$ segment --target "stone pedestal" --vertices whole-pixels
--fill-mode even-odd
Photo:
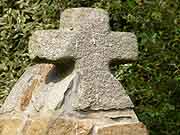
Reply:
[[[117,122],[113,120],[106,118],[98,118],[94,117],[80,118],[72,116],[62,115],[58,115],[58,113],[54,113],[48,114],[50,113],[45,113],[43,114],[37,114],[28,118],[23,118],[25,117],[20,114],[13,115],[11,114],[1,115],[0,118],[0,135],[148,135],[148,133],[146,127],[140,122]]]

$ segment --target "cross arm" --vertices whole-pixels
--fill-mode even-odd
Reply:
[[[104,54],[110,58],[110,60],[114,60],[123,61],[133,61],[137,60],[138,55],[138,51],[137,40],[135,34],[128,32],[112,32],[107,36],[106,41],[105,50],[106,54]]]
[[[31,58],[33,59],[36,57],[37,57],[50,60],[58,60],[61,58],[65,58],[70,57],[73,55],[75,43],[75,36],[74,36],[76,33],[68,31],[56,30],[37,30],[39,31],[35,31],[30,38],[29,45],[29,53]]]

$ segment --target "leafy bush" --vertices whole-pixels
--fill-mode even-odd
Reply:
[[[110,22],[112,30],[117,31],[129,31],[133,32],[137,35],[139,48],[139,59],[135,64],[117,65],[111,67],[115,70],[115,75],[123,84],[128,91],[135,105],[135,110],[141,121],[145,123],[149,129],[152,135],[180,135],[180,53],[180,0],[70,0],[1,0],[0,3],[0,79],[0,98],[2,103],[10,91],[11,88],[24,71],[25,68],[32,63],[28,56],[27,49],[28,39],[32,32],[37,29],[55,29],[59,27],[59,15],[65,8],[76,7],[95,7],[102,8],[108,11],[110,15]]]

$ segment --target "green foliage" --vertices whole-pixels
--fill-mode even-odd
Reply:
[[[0,98],[2,103],[13,85],[24,71],[27,66],[31,64],[31,61],[28,56],[27,49],[28,39],[32,32],[37,29],[51,29],[58,28],[59,24],[59,15],[65,8],[76,7],[96,7],[106,9],[110,14],[110,22],[112,30],[117,31],[129,31],[133,32],[137,35],[139,48],[139,59],[135,64],[117,65],[113,66],[116,76],[123,84],[128,91],[135,105],[135,110],[139,117],[147,126],[150,130],[151,135],[180,135],[180,53],[180,0],[70,0],[1,0],[0,3],[0,79]]]
[[[26,67],[31,63],[29,58],[28,55],[27,50],[28,38],[33,30],[38,29],[40,29],[57,28],[59,24],[59,14],[60,10],[58,5],[55,4],[55,2],[47,0],[17,0],[19,1],[13,0],[4,0],[0,2],[0,10],[1,8],[0,17],[1,15],[0,24],[0,32],[1,30],[0,37],[0,97],[1,101],[3,101],[9,92],[13,85],[24,71],[25,67]]]

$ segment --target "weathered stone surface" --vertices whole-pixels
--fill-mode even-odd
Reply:
[[[20,114],[16,115],[2,115],[0,118],[0,135],[148,135],[147,129],[146,128],[143,124],[139,122],[121,121],[111,120],[107,118],[102,118],[94,116],[96,115],[90,117],[88,116],[85,118],[80,118],[72,116],[63,115],[59,115],[58,113],[39,113],[32,116],[33,117],[28,117],[26,121],[24,121],[24,117]]]
[[[61,105],[64,99],[64,95],[66,91],[67,91],[72,80],[75,74],[71,74],[64,77],[63,78],[62,74],[59,76],[57,75],[59,71],[54,64],[37,64],[27,69],[27,70],[18,81],[13,88],[11,92],[5,101],[5,102],[2,108],[2,112],[0,113],[11,112],[26,112],[27,115],[37,112],[42,112],[40,111],[46,112],[50,110],[53,111],[59,107],[61,107]]]
[[[148,132],[145,126],[141,123],[132,123],[124,124],[120,124],[116,123],[118,124],[107,125],[99,126],[100,127],[95,127],[94,132],[95,135],[148,135]]]
[[[79,78],[80,78],[79,82],[79,86],[75,94],[77,96],[72,97],[73,99],[72,106],[77,110],[101,110],[118,109],[133,108],[133,104],[130,99],[126,94],[121,84],[116,80],[115,79],[111,73],[104,71],[100,71],[100,70],[92,72],[87,70],[81,70],[81,72],[79,74]]]
[[[109,18],[107,12],[101,9],[85,8],[75,8],[71,9],[68,9],[63,12],[61,16],[60,30],[36,31],[32,36],[30,40],[29,49],[30,54],[31,58],[39,57],[51,60],[60,60],[66,58],[70,58],[75,59],[75,71],[77,72],[79,80],[76,82],[77,88],[73,93],[75,93],[72,104],[73,108],[77,110],[102,110],[117,109],[132,108],[133,105],[130,99],[126,94],[124,89],[120,83],[115,79],[109,71],[109,64],[111,60],[121,61],[131,61],[137,59],[137,44],[136,37],[134,34],[126,32],[111,32],[109,26]]]
[[[60,118],[55,119],[53,123],[51,125],[48,131],[48,135],[90,135],[93,125],[91,121],[89,120],[79,120],[74,118],[70,118],[62,117],[64,118],[58,117]]]
[[[17,134],[21,131],[20,130],[22,124],[22,120],[18,118],[12,118],[2,117],[1,115],[0,120],[0,135],[19,135]]]
[[[39,57],[41,58],[45,58],[51,60],[56,60],[62,58],[70,57],[73,54],[75,41],[75,32],[59,30],[41,30],[34,32],[29,42],[29,53],[31,58]]]
[[[139,121],[135,113],[132,109],[124,109],[126,110],[122,110],[114,111],[116,110],[112,111],[114,110],[109,111],[105,111],[91,112],[87,112],[87,115],[86,113],[85,118],[88,117],[86,118],[96,119],[96,123],[98,124],[99,122],[97,121],[100,121],[100,123],[103,122],[104,124],[103,120],[107,119],[109,121],[107,122],[104,123],[109,123],[108,124],[117,122],[122,123],[130,123],[139,122]]]
[[[27,70],[26,71],[16,83],[12,89],[1,109],[2,109],[2,112],[20,111],[24,111],[26,108],[30,103],[33,95],[36,95],[41,88],[47,83],[47,80],[48,76],[53,69],[54,69],[54,65],[52,64],[38,64],[27,68]]]
[[[52,85],[48,86],[49,91],[50,90],[47,95],[47,97],[45,97],[45,101],[43,106],[41,110],[41,112],[47,112],[49,110],[53,110],[60,109],[63,103],[65,95],[66,92],[68,91],[72,81],[75,75],[75,73],[73,73],[69,75],[64,78],[60,81],[57,82]]]
[[[63,30],[73,31],[77,31],[92,32],[101,34],[107,33],[110,31],[109,20],[108,12],[102,9],[92,8],[72,8],[70,9],[66,9],[61,15],[60,24],[60,28],[65,29]]]
[[[44,118],[40,117],[38,119],[38,117],[30,119],[31,120],[26,121],[26,124],[25,124],[23,129],[22,132],[23,135],[46,135],[48,131],[49,125],[49,121],[50,121],[48,116],[46,117],[42,117]]]

